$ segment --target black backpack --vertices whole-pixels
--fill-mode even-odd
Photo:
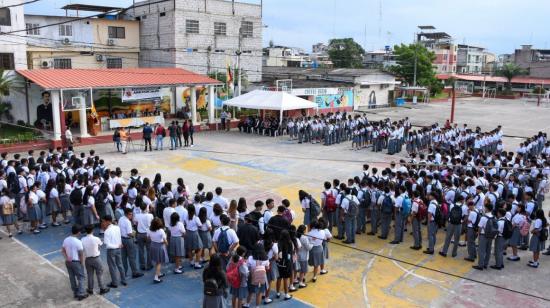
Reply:
[[[158,199],[156,207],[156,217],[162,218],[164,209],[167,207],[167,197],[158,198]]]
[[[346,198],[348,201],[348,209],[346,215],[346,216],[350,217],[354,217],[357,216],[358,212],[358,207],[359,205],[351,198]]]
[[[540,232],[539,235],[539,240],[543,242],[544,243],[548,238],[548,229],[545,227],[543,227]]]
[[[70,203],[73,205],[79,206],[82,205],[83,201],[83,195],[81,189],[77,188],[76,188],[70,193],[69,197]]]
[[[455,204],[451,209],[449,215],[449,222],[453,225],[460,225],[462,220],[462,210],[461,206]]]
[[[207,279],[204,283],[204,295],[211,296],[217,296],[219,292],[218,288],[218,284],[216,280],[214,279]]]
[[[393,212],[394,203],[390,195],[385,195],[382,202],[381,208],[381,212],[385,214],[392,214]]]
[[[502,232],[502,234],[504,239],[509,239],[512,237],[513,231],[513,227],[511,221],[503,218],[504,222],[503,234]]]
[[[490,239],[495,239],[498,234],[498,224],[497,220],[494,216],[488,217],[490,216],[484,216],[488,219],[485,225],[484,232],[485,238]]]
[[[362,189],[363,194],[362,197],[363,197],[361,201],[360,199],[360,204],[361,208],[365,209],[369,207],[371,202],[371,194],[369,190],[368,189],[364,189],[363,191]]]
[[[439,228],[441,228],[445,226],[445,218],[442,212],[441,207],[440,205],[436,205],[436,209],[434,218],[434,222],[436,223]]]
[[[19,183],[17,175],[13,172],[11,173],[9,173],[7,180],[8,187],[10,192],[16,195],[17,194],[19,193],[20,189]]]
[[[481,218],[481,214],[477,211],[475,211],[477,215],[476,214],[476,219],[474,223],[473,224],[473,229],[477,232],[479,227],[478,226]]]

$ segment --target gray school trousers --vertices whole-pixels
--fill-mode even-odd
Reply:
[[[124,283],[126,282],[126,280],[122,263],[121,253],[121,249],[107,249],[107,262],[111,279],[113,285],[118,286],[119,282],[119,278],[117,274],[117,270],[120,275],[120,281]]]
[[[147,234],[145,233],[137,233],[137,237],[136,235],[138,248],[139,262],[140,266],[142,269],[146,268],[150,268],[152,267],[152,263],[150,255],[150,243],[147,239]]]
[[[376,234],[378,230],[379,216],[380,214],[379,207],[375,205],[376,206],[373,206],[371,213],[371,231],[372,233]]]
[[[420,222],[417,218],[413,218],[412,221],[412,227],[414,243],[414,247],[421,247],[422,245],[421,227],[421,223]]]
[[[430,221],[428,224],[428,250],[430,251],[434,251],[434,249],[436,241],[437,225],[435,221]]]
[[[389,231],[392,215],[393,214],[385,213],[381,213],[381,237],[383,238],[387,238]]]
[[[122,261],[125,273],[126,274],[128,270],[128,262],[129,264],[133,275],[138,273],[138,270],[136,264],[136,251],[137,253],[136,245],[133,238],[122,238],[123,248],[121,249]]]
[[[474,229],[473,227],[467,227],[467,244],[468,258],[473,259],[477,257],[475,242],[477,234]]]
[[[337,237],[341,238],[344,237],[345,231],[345,224],[340,218],[340,214],[341,208],[338,206],[336,210],[336,214],[337,232]]]
[[[84,288],[84,282],[85,276],[83,267],[81,261],[66,261],[65,264],[68,272],[71,288],[73,292],[74,296],[81,296],[85,295]]]
[[[86,258],[85,262],[85,266],[87,275],[88,285],[87,290],[94,290],[94,274],[96,275],[98,283],[100,290],[105,289],[105,286],[102,279],[103,269],[101,261],[99,256],[97,257],[90,257]]]
[[[486,267],[488,266],[491,255],[491,251],[492,241],[494,240],[486,238],[484,234],[480,234],[479,238],[478,255],[478,266],[482,267]]]
[[[453,258],[457,255],[457,251],[460,238],[462,224],[456,225],[449,223],[448,222],[444,245],[442,251],[443,253],[447,254],[450,243],[452,238],[454,240],[452,254]]]
[[[497,267],[502,267],[503,265],[503,252],[506,242],[506,240],[501,236],[497,236],[495,240],[494,255],[495,253],[495,262]]]
[[[401,213],[401,211],[397,211],[395,217],[395,227],[394,240],[397,241],[401,242],[403,241],[404,225],[405,221]]]

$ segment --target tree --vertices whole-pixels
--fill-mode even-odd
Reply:
[[[365,52],[363,48],[351,38],[345,38],[341,39],[331,39],[329,42],[328,51],[329,59],[333,62],[335,67],[342,68],[359,68],[363,67],[363,56]]]
[[[512,86],[511,82],[514,77],[525,74],[527,72],[526,71],[514,63],[507,63],[503,65],[503,67],[496,71],[497,75],[505,77],[507,80],[507,86],[508,90],[511,90]]]
[[[441,87],[442,86],[435,76],[435,72],[432,64],[436,57],[434,53],[430,51],[424,46],[420,44],[412,44],[408,45],[402,44],[394,46],[394,54],[396,59],[397,65],[391,66],[389,70],[410,85],[414,85],[415,58],[416,60],[416,81],[417,85],[429,87],[437,86]]]
[[[0,69],[0,99],[4,96],[8,96],[9,94],[10,89],[13,85],[14,81],[13,77],[8,75],[8,72],[2,69]]]

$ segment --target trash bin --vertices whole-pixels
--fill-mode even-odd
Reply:
[[[396,98],[396,102],[395,100],[396,106],[401,107],[399,106],[404,106],[405,102],[405,99],[401,97],[400,98]]]

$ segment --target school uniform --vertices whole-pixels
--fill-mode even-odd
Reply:
[[[82,243],[84,251],[85,258],[85,266],[88,280],[87,289],[89,292],[94,290],[94,275],[96,276],[100,290],[105,290],[105,286],[102,277],[103,273],[103,269],[102,264],[100,257],[100,246],[103,245],[102,241],[97,237],[92,234],[89,234],[82,238]]]
[[[124,285],[126,284],[126,280],[122,263],[121,249],[122,243],[121,233],[119,227],[111,224],[105,231],[104,236],[104,242],[106,246],[107,250],[107,262],[111,278],[111,286],[118,286],[119,282],[119,274],[120,276],[120,282]]]
[[[0,208],[1,212],[0,221],[1,221],[3,226],[7,226],[15,224],[17,221],[16,207],[14,203],[16,201],[12,199],[11,199],[7,196],[2,196],[0,199]]]
[[[512,235],[509,241],[510,246],[516,247],[520,246],[521,240],[520,228],[527,220],[527,219],[524,215],[520,214],[517,214],[512,217],[512,227],[513,225],[512,231]]]
[[[418,218],[419,205],[420,199],[415,199],[412,201],[411,208],[411,212],[414,216],[412,220],[412,224],[413,240],[414,242],[413,247],[420,248],[422,247],[421,223],[419,216]]]
[[[313,229],[307,234],[310,239],[312,247],[309,253],[309,257],[308,264],[311,266],[319,266],[324,264],[323,246],[322,245],[326,238],[326,233],[322,230],[317,229]]]
[[[230,292],[233,297],[243,300],[247,298],[248,294],[248,284],[249,270],[245,260],[241,258],[237,263],[232,262],[226,267],[226,272],[232,267],[238,266],[238,271],[240,279],[240,283],[239,287],[230,286]]]
[[[186,234],[184,224],[180,221],[178,221],[175,226],[168,226],[170,233],[169,249],[168,250],[170,257],[184,257],[186,256],[183,236]]]
[[[300,273],[304,273],[304,274],[308,272],[308,262],[310,250],[312,249],[312,244],[309,237],[305,235],[303,235],[299,238],[300,246],[298,249],[298,265]]]
[[[38,221],[42,219],[42,212],[41,208],[39,204],[39,199],[36,193],[30,190],[28,198],[31,205],[30,207],[27,207],[27,212],[28,220],[32,222],[33,221]]]
[[[202,224],[197,216],[193,216],[190,220],[189,218],[185,220],[186,231],[185,236],[185,243],[184,241],[186,251],[200,250],[204,247],[203,245],[198,231]]]
[[[134,235],[132,226],[132,222],[125,216],[124,216],[119,219],[118,224],[121,234],[121,238],[123,246],[121,249],[121,253],[122,261],[125,273],[127,275],[128,267],[128,262],[134,277],[138,272],[136,262],[137,247],[134,241]]]
[[[429,219],[428,224],[428,251],[433,253],[435,245],[436,241],[436,235],[438,227],[436,222],[435,221],[435,217],[436,209],[438,205],[436,201],[432,200],[429,204],[428,209],[428,213],[431,214],[431,219]]]
[[[377,203],[378,203],[381,208],[381,235],[380,237],[385,240],[388,236],[393,213],[386,213],[382,211],[383,202],[386,197],[386,194],[382,194],[379,198]],[[390,195],[391,200],[392,198],[392,203],[395,204],[395,199]]]
[[[479,238],[478,249],[478,266],[485,269],[488,265],[491,255],[491,248],[493,240],[485,236],[485,227],[488,221],[488,219],[493,217],[492,213],[487,213],[480,218],[479,225],[480,234]]]
[[[165,243],[167,237],[165,231],[162,229],[154,231],[149,231],[148,236],[151,242],[150,251],[151,259],[153,263],[158,264],[163,264],[168,262],[169,260]]]
[[[540,231],[543,229],[542,220],[537,218],[533,222],[533,231],[538,231],[538,233],[533,234],[531,237],[529,244],[529,250],[533,252],[539,252],[545,249],[545,243],[542,241],[540,241]]]
[[[95,200],[93,196],[88,196],[88,200],[84,200],[85,203],[83,207],[83,212],[82,221],[84,225],[94,225],[98,223],[98,221],[92,210],[92,207],[95,206]]]
[[[405,221],[406,217],[402,217],[402,204],[406,196],[404,193],[396,198],[394,206],[395,210],[395,226],[394,241],[401,242],[403,241],[403,237]]]
[[[497,223],[498,227],[498,233],[496,238],[495,239],[494,256],[495,254],[495,266],[499,268],[503,268],[504,267],[503,262],[503,253],[505,245],[505,240],[503,236],[504,227],[506,218],[503,217],[498,219]]]
[[[83,267],[82,262],[80,259],[80,254],[83,250],[83,246],[81,241],[74,236],[68,236],[63,242],[62,246],[67,256],[67,260],[65,260],[65,263],[69,277],[71,288],[75,297],[81,297],[85,295],[84,286],[84,280],[85,276]]]
[[[352,215],[349,212],[349,208],[350,202],[355,202],[357,207],[359,207],[359,201],[356,196],[350,194],[343,199],[341,203],[341,207],[344,212],[345,220],[345,227],[346,241],[353,243],[355,242],[355,233],[357,228],[356,221],[356,215]]]
[[[454,242],[453,244],[452,257],[456,257],[457,256],[457,252],[462,226],[462,222],[459,224],[451,224],[449,218],[448,222],[449,222],[446,226],[447,229],[446,234],[444,245],[441,252],[445,254],[446,255],[451,242],[452,238]],[[461,213],[462,211],[462,205],[460,204],[456,204],[452,205],[455,207],[457,206],[461,208]]]
[[[210,220],[207,219],[199,228],[199,232],[198,230],[199,235],[203,248],[208,249],[212,248],[212,236],[210,230],[208,230],[212,228],[212,224]]]

